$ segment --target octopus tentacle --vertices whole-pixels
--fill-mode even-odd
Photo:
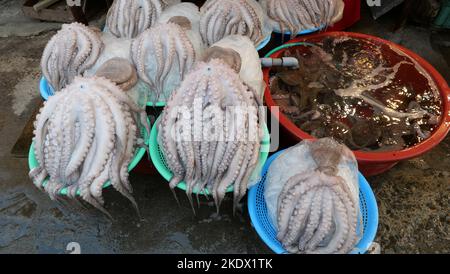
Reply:
[[[289,224],[287,232],[285,236],[282,241],[285,248],[289,251],[293,250],[292,249],[291,245],[297,242],[305,226],[306,220],[311,209],[310,205],[317,189],[313,189],[306,193],[304,198],[301,202],[297,202],[296,206],[290,219],[292,220]],[[298,247],[294,247],[294,249],[298,249]]]
[[[125,105],[120,105],[116,100],[112,100],[112,98],[105,93],[99,92],[99,95],[103,101],[111,110],[115,123],[116,145],[118,148],[114,154],[118,154],[110,164],[111,166],[109,175],[111,178],[111,183],[115,189],[131,201],[134,207],[137,208],[137,204],[131,195],[132,191],[131,187],[124,177],[126,176],[120,174],[123,166],[127,169],[129,160],[132,155],[127,149],[129,146],[128,142],[132,141],[131,147],[134,147],[135,133],[136,132],[134,123],[129,114],[129,111],[124,111]],[[129,136],[129,132],[134,133],[134,135]]]
[[[80,131],[84,133],[80,135],[77,144],[72,152],[71,158],[65,169],[65,176],[68,177],[74,173],[82,164],[86,157],[88,152],[91,148],[94,137],[95,127],[94,111],[94,107],[91,101],[85,99],[81,99],[81,110],[79,119],[80,125]]]
[[[100,210],[104,211],[103,207],[93,198],[90,189],[90,185],[98,179],[108,162],[108,160],[111,156],[115,145],[113,136],[114,136],[115,123],[111,111],[106,106],[97,103],[95,109],[96,123],[95,127],[96,132],[102,132],[102,134],[97,134],[93,137],[96,139],[97,145],[95,151],[95,155],[86,175],[79,184],[80,195],[84,200]],[[97,95],[89,94],[90,97],[98,102],[102,99]]]
[[[288,180],[283,188],[283,190],[278,199],[278,206],[279,210],[278,219],[278,232],[277,237],[280,241],[285,238],[288,230],[290,219],[295,209],[296,205],[302,196],[316,186],[316,184],[307,184],[301,183],[309,179],[311,175],[307,174],[299,174],[294,176]]]
[[[39,167],[35,169],[30,171],[30,177],[34,177],[34,174],[39,173],[42,169],[44,165],[44,146],[45,136],[47,133],[47,124],[50,118],[53,111],[58,107],[59,103],[62,98],[63,97],[58,94],[51,97],[48,101],[44,102],[44,104],[36,118],[36,120],[34,123],[34,138],[33,136],[35,154],[39,165]]]
[[[311,239],[314,235],[314,231],[318,228],[319,221],[321,214],[321,207],[323,196],[324,188],[319,188],[321,189],[318,189],[313,199],[311,206],[312,207],[311,214],[308,219],[308,222],[305,229],[304,233],[300,239],[299,244],[299,249],[300,251],[304,251],[306,249],[306,245]]]
[[[323,189],[323,202],[321,218],[316,232],[312,238],[308,242],[306,246],[306,252],[313,252],[317,247],[325,238],[329,232],[331,228],[332,224],[332,212],[334,211],[333,207],[333,197],[331,194],[329,189]]]

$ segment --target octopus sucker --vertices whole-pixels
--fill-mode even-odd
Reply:
[[[303,237],[300,240],[298,246],[299,244],[299,250],[302,251],[306,250],[306,243],[310,241],[314,233],[317,228],[316,224],[319,222],[322,211],[321,207],[319,205],[324,202],[323,201],[323,194],[324,190],[325,189],[321,188],[315,193],[311,206],[312,207],[311,214],[308,219],[308,220],[304,233]]]
[[[247,87],[232,68],[219,59],[213,59],[207,62],[199,62],[185,78],[178,89],[173,92],[163,113],[159,125],[158,141],[162,149],[167,164],[175,175],[169,184],[172,190],[181,181],[186,181],[186,193],[192,206],[192,193],[195,189],[198,193],[206,189],[211,193],[218,210],[229,186],[233,185],[236,189],[235,203],[239,202],[243,191],[247,186],[248,172],[250,168],[254,168],[254,154],[259,155],[259,146],[252,144],[260,142],[260,135],[254,136],[256,140],[248,140],[249,132],[258,132],[259,122],[254,111],[250,116],[242,111],[249,107],[258,107],[256,100],[250,94]],[[176,137],[170,136],[168,129],[175,128],[180,136]],[[257,122],[249,123],[250,119]],[[190,114],[185,115],[186,111]]]
[[[301,203],[297,203],[295,207],[291,216],[290,216],[288,228],[285,237],[280,239],[282,241],[283,245],[288,251],[292,252],[292,245],[294,245],[294,248],[299,249],[297,244],[303,230],[306,225],[307,218],[309,214],[311,209],[309,205],[312,203],[314,196],[318,189],[314,188],[309,191],[305,193]]]
[[[330,138],[326,138],[315,141],[304,141],[298,145],[286,150],[273,162],[267,173],[265,196],[271,218],[277,229],[277,238],[289,253],[316,253],[323,254],[348,253],[354,248],[361,234],[357,229],[357,225],[360,220],[359,207],[359,193],[357,177],[357,162],[349,149]],[[298,166],[299,159],[303,159],[303,164]]]
[[[57,92],[72,82],[75,77],[81,75],[87,70],[93,66],[99,57],[104,45],[101,39],[99,32],[79,23],[63,24],[60,31],[51,38],[44,50],[41,62],[41,69],[45,78],[49,81],[50,86]]]
[[[333,197],[329,189],[323,189],[323,209],[321,210],[321,214],[320,218],[319,225],[316,230],[316,231],[309,241],[307,241],[306,246],[304,251],[312,251],[316,250],[317,246],[322,242],[329,233],[331,229],[332,225],[333,203]],[[304,243],[298,247],[303,247]]]
[[[48,131],[48,125],[51,114],[58,106],[59,102],[63,97],[57,93],[50,102],[46,101],[44,104],[45,108],[42,108],[37,116],[37,120],[34,123],[34,127],[44,129],[40,132],[34,130],[33,134],[34,134],[33,140],[35,144],[35,152],[37,156],[37,160],[40,166],[44,166],[44,159],[43,154],[37,154],[36,151],[44,151],[45,137]],[[30,171],[30,177],[33,178],[37,174],[41,173],[39,168]]]
[[[106,181],[111,180],[113,187],[130,200],[138,212],[137,205],[131,194],[131,189],[129,185],[127,168],[135,152],[137,145],[137,135],[138,119],[131,118],[142,116],[142,110],[121,90],[114,84],[105,78],[97,77],[84,78],[80,77],[75,77],[74,81],[55,96],[51,97],[42,109],[35,123],[35,152],[37,159],[42,159],[37,168],[39,175],[29,174],[33,180],[42,180],[43,174],[48,174],[48,183],[43,187],[52,199],[61,199],[60,191],[67,186],[67,197],[76,199],[78,192],[82,199],[101,211],[112,219],[110,214],[105,210],[102,194],[103,186]],[[149,128],[149,124],[142,124],[141,127]]]
[[[70,177],[81,166],[85,159],[93,143],[95,130],[94,107],[93,103],[85,98],[81,98],[80,104],[81,110],[79,113],[79,122],[80,132],[83,132],[85,134],[80,134],[79,138],[77,138],[75,147],[72,153],[71,158],[65,168],[65,176]]]

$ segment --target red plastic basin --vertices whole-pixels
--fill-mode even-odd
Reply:
[[[400,161],[417,157],[427,152],[439,144],[446,136],[450,129],[450,90],[446,81],[429,63],[419,56],[411,51],[401,46],[380,38],[364,34],[347,32],[325,32],[321,33],[297,38],[290,41],[286,44],[301,42],[313,42],[321,39],[327,36],[347,36],[358,39],[369,39],[376,43],[388,44],[392,47],[402,51],[407,55],[418,62],[423,68],[432,78],[435,82],[441,94],[443,107],[442,118],[439,125],[430,138],[412,147],[400,151],[378,152],[369,152],[353,151],[358,161],[360,171],[366,176],[371,176],[380,174],[390,169]],[[288,145],[293,145],[305,139],[313,139],[315,138],[303,131],[294,124],[290,119],[281,113],[273,113],[274,117],[279,120],[280,124],[281,144]],[[277,106],[272,98],[269,86],[269,77],[270,67],[263,70],[266,84],[265,97],[265,101],[268,107]],[[285,49],[281,49],[270,56],[277,59]]]

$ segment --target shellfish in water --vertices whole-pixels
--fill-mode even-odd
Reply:
[[[283,52],[284,57],[297,57],[301,68],[292,70],[283,68],[272,70],[270,85],[273,98],[280,108],[299,128],[317,138],[332,137],[344,143],[353,150],[376,151],[399,150],[413,146],[429,138],[441,119],[442,113],[442,100],[435,83],[412,58],[386,45],[377,44],[366,39],[356,39],[348,37],[328,37],[318,39],[315,46],[308,47],[302,46],[289,49]]]

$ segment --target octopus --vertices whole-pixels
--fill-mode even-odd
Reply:
[[[164,111],[158,125],[158,141],[166,161],[173,174],[169,184],[177,200],[174,188],[183,180],[186,184],[186,192],[195,215],[192,198],[192,194],[195,189],[197,196],[206,189],[213,196],[218,212],[226,192],[230,186],[234,186],[233,199],[235,209],[245,194],[252,174],[257,165],[262,135],[260,128],[261,118],[259,114],[255,92],[240,79],[238,74],[227,64],[219,59],[213,59],[208,62],[199,62],[183,81],[180,86],[171,96]]]
[[[192,68],[197,58],[197,54],[192,42],[184,29],[180,26],[174,23],[166,23],[164,24],[158,24],[143,33],[132,42],[131,48],[131,52],[133,63],[136,67],[139,78],[149,86],[151,93],[149,97],[153,101],[159,101],[166,102],[173,90],[177,88],[187,72]]]
[[[426,84],[415,87],[402,79],[406,71],[416,67],[414,61],[403,55],[399,55],[395,61],[389,61],[384,58],[380,47],[369,41],[359,41],[345,37],[341,38],[327,37],[317,44],[295,50],[289,49],[283,55],[298,58],[300,69],[279,68],[274,70],[269,82],[273,99],[280,106],[280,110],[292,120],[299,128],[317,138],[333,137],[354,150],[369,150],[384,151],[390,149],[401,150],[429,138],[434,127],[439,123],[441,112],[440,96],[435,97],[435,84],[427,78],[419,75]],[[423,74],[420,70],[412,69],[412,73]]]
[[[355,162],[353,154],[349,149],[330,138],[325,138],[310,143],[308,147],[309,153],[315,163],[315,168],[298,173],[288,178],[278,196],[277,211],[277,238],[288,252],[293,253],[320,254],[342,254],[349,253],[355,246],[358,240],[357,226],[359,221],[359,197],[352,182],[348,182],[338,175],[339,163],[345,159],[350,159]]]
[[[254,0],[208,0],[201,8],[200,30],[204,43],[208,46],[210,46],[227,36],[235,34],[249,37],[252,42],[257,45],[265,38],[264,31],[264,13],[259,3]]]
[[[136,37],[154,25],[159,17],[160,17],[163,10],[175,1],[163,0],[115,0],[112,5],[107,14],[106,27],[108,31],[118,38],[126,38],[131,39]]]
[[[138,146],[142,141],[140,127],[144,127],[148,132],[147,115],[118,86],[105,78],[97,77],[84,78],[76,77],[72,83],[45,102],[35,122],[34,139],[34,152],[39,165],[30,171],[29,175],[35,185],[49,194],[52,200],[60,199],[61,189],[67,189],[67,197],[74,199],[78,195],[85,201],[100,210],[111,218],[110,214],[104,209],[104,200],[102,196],[102,190],[104,185],[108,180],[115,189],[131,201],[138,212],[137,204],[132,195],[132,189],[128,177],[128,167]]]
[[[101,53],[104,47],[100,34],[98,29],[91,28],[79,23],[73,23],[71,24],[64,24],[61,29],[53,36],[45,47],[41,61],[41,69],[44,76],[47,80],[54,91],[58,92],[73,81],[74,78],[81,75],[95,64]]]
[[[342,16],[342,12],[344,4],[341,0],[261,0],[260,2],[266,11],[269,18],[274,21],[274,28],[284,34],[288,29],[292,39],[301,31],[325,27],[335,22],[339,21]]]

